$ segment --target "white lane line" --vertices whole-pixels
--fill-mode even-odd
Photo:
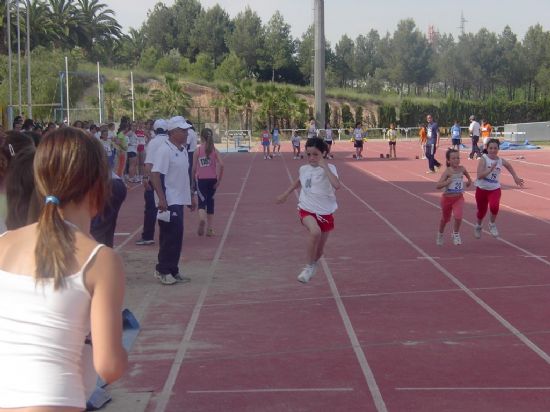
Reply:
[[[188,390],[187,393],[192,394],[220,394],[243,393],[277,393],[300,392],[351,392],[355,389],[346,387],[340,388],[288,388],[250,389],[221,390]]]
[[[347,186],[343,185],[359,202],[366,206],[369,210],[375,214],[400,237],[420,254],[426,257],[432,264],[436,268],[453,283],[466,293],[466,294],[495,319],[504,327],[514,335],[547,363],[550,364],[550,356],[529,339],[490,306],[486,303],[467,287],[458,279],[420,247],[410,239],[378,211],[360,197]]]
[[[230,215],[218,247],[209,269],[206,282],[203,286],[199,296],[184,334],[178,346],[178,350],[172,364],[167,378],[161,392],[156,398],[156,402],[155,412],[164,412],[167,407],[178,375],[185,356],[187,351],[191,346],[191,339],[195,328],[209,288],[212,282],[215,270],[217,266],[236,213],[244,192],[245,187],[248,181],[256,155],[254,155],[251,161]]]
[[[387,408],[384,401],[373,372],[367,360],[363,349],[358,339],[337,287],[332,274],[325,259],[321,257],[321,262],[339,313],[342,320],[363,374],[366,381],[374,403],[378,412],[387,412]],[[290,182],[294,181],[293,180],[288,167],[283,156],[283,160]],[[298,197],[298,193],[294,192],[295,196]]]
[[[546,391],[550,390],[550,387],[424,387],[426,388],[418,387],[396,387],[395,390],[400,391]]]
[[[440,209],[440,205],[430,201],[421,196],[414,193],[405,188],[386,179],[372,172],[365,170],[362,171],[373,176],[381,181],[386,183],[426,203]],[[520,246],[508,241],[501,237],[496,238],[496,240],[500,241],[517,250],[521,252],[525,255],[529,256],[537,260],[546,265],[550,266],[550,261],[547,260],[525,249]],[[473,227],[476,225],[466,219],[463,219],[463,222]],[[484,229],[484,233],[490,236],[490,233]]]
[[[130,235],[119,245],[115,248],[115,251],[119,251],[132,239],[143,229],[143,225],[140,225],[132,234],[128,234]]]
[[[128,232],[122,232],[118,233],[114,233],[114,236],[128,236],[132,233]]]

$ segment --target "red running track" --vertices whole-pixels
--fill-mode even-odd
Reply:
[[[353,161],[351,142],[336,143],[334,163],[345,186],[337,193],[339,208],[336,215],[336,228],[329,238],[322,267],[307,286],[295,281],[304,263],[305,232],[298,221],[295,198],[277,206],[273,199],[287,187],[303,161],[293,160],[290,152],[266,161],[257,153],[226,154],[226,175],[217,196],[216,238],[200,238],[195,234],[197,214],[187,214],[182,268],[193,280],[189,285],[161,286],[152,279],[157,247],[145,249],[133,245],[143,212],[140,188],[131,191],[121,213],[118,230],[135,234],[120,238],[119,249],[127,261],[143,259],[135,273],[128,273],[129,305],[141,320],[142,330],[130,357],[130,370],[116,386],[112,410],[137,394],[147,394],[132,410],[169,411],[550,411],[550,257],[548,252],[550,216],[549,151],[500,153],[509,159],[526,182],[525,189],[512,188],[512,180],[505,176],[502,207],[497,223],[502,237],[494,240],[486,231],[480,240],[473,239],[475,208],[471,188],[466,197],[463,245],[454,247],[447,232],[444,247],[435,246],[435,234],[440,216],[435,175],[426,175],[427,162],[413,159],[419,153],[417,142],[398,142],[398,160],[379,159],[379,153],[386,153],[385,142],[367,142],[365,160]],[[476,161],[462,161],[475,177]]]

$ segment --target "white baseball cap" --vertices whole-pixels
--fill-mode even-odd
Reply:
[[[153,127],[153,129],[156,130],[160,129],[166,131],[168,128],[168,123],[166,120],[162,119],[158,119],[154,122]]]
[[[188,123],[187,122],[183,116],[175,116],[168,120],[168,125],[167,130],[170,131],[178,128],[183,129],[190,129],[192,126]]]

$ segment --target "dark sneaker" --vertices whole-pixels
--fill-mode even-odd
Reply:
[[[135,242],[136,245],[151,245],[155,243],[155,241],[153,240],[149,240],[141,239]]]
[[[191,281],[191,278],[183,276],[182,276],[178,273],[174,275],[171,276],[179,283],[187,283]]]

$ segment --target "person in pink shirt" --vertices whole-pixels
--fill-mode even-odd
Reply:
[[[206,227],[206,236],[214,236],[214,232],[212,227],[214,214],[214,195],[222,180],[224,167],[220,154],[214,145],[213,137],[213,133],[211,129],[205,127],[200,134],[200,145],[195,152],[194,156],[192,172],[198,197],[198,205],[199,219],[198,236],[204,236]]]

